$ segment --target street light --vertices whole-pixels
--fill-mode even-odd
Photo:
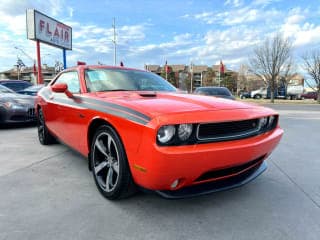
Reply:
[[[35,79],[37,74],[35,73],[37,72],[36,69],[36,60],[29,55],[22,49],[16,46],[13,47],[21,52],[27,57],[32,60],[34,64],[33,67],[33,72]]]

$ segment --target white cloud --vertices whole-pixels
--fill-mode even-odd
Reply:
[[[71,7],[67,7],[67,9],[69,13],[69,17],[72,18],[73,17],[74,9]]]
[[[273,2],[282,1],[280,0],[254,0],[252,3],[252,5],[262,6],[264,7],[268,5]]]
[[[295,47],[311,45],[315,44],[320,42],[320,26],[306,21],[306,16],[312,15],[308,9],[303,9],[299,8],[293,8],[289,11],[288,15],[285,20],[280,29],[284,36],[292,39]]]
[[[224,5],[226,6],[230,5],[232,7],[239,7],[243,5],[244,4],[243,0],[227,0]]]
[[[188,14],[184,15],[183,18],[195,19],[210,25],[212,24],[219,25],[232,26],[236,25],[267,21],[271,19],[274,20],[279,18],[283,15],[280,11],[273,9],[254,8],[253,6],[249,5],[241,8],[232,8],[225,11],[217,12],[211,11],[213,12],[204,12],[197,14],[192,15]]]

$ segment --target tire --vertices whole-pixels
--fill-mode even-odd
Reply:
[[[38,131],[38,136],[39,142],[43,145],[48,145],[52,144],[56,142],[55,138],[52,136],[48,130],[47,126],[46,126],[44,117],[43,112],[41,108],[39,108],[38,113],[37,125]]]
[[[95,133],[92,141],[90,155],[93,177],[97,187],[101,194],[106,198],[110,200],[114,200],[128,197],[134,193],[135,193],[136,189],[134,182],[133,182],[125,151],[122,143],[118,135],[114,129],[106,124],[98,128]]]
[[[261,99],[263,97],[259,94],[258,94],[253,97],[256,99]]]

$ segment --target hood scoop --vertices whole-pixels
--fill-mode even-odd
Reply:
[[[157,95],[157,93],[155,92],[141,92],[138,94],[142,97],[147,97],[145,98],[152,97],[156,97]]]

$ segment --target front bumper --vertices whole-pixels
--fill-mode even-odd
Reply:
[[[231,188],[240,186],[250,181],[263,172],[266,167],[264,161],[272,152],[279,142],[284,131],[278,127],[272,131],[257,136],[239,140],[182,146],[160,147],[155,144],[151,146],[146,140],[141,146],[138,154],[128,156],[131,160],[131,171],[135,182],[144,188],[155,191],[164,196],[176,195],[179,197],[183,195],[189,195],[184,191],[191,192],[191,196],[197,192],[202,192],[207,193]],[[173,186],[174,181],[179,180],[178,186]]]
[[[245,172],[235,176],[221,180],[210,182],[183,188],[177,190],[165,191],[154,191],[165,198],[172,199],[187,198],[204,195],[210,194],[216,192],[223,191],[239,187],[248,183],[253,180],[261,174],[267,169],[267,165],[264,160],[260,165],[253,168]]]
[[[24,107],[26,108],[16,109],[6,109],[2,108],[0,109],[0,113],[1,117],[0,118],[0,122],[5,123],[16,123],[31,122],[35,122],[37,118],[36,119],[35,111],[34,107]]]

